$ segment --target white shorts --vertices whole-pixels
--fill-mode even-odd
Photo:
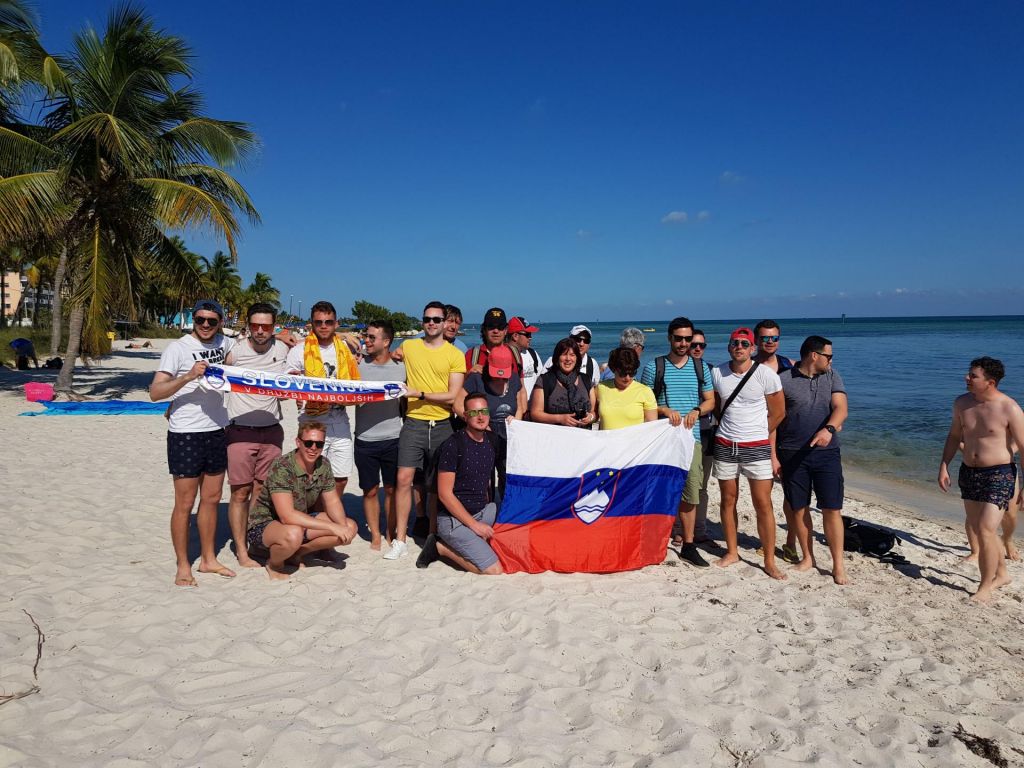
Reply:
[[[352,471],[353,461],[353,443],[351,437],[333,437],[329,435],[325,439],[325,444],[322,455],[329,461],[332,469],[333,476],[337,479],[349,477]]]
[[[753,480],[773,480],[772,464],[770,459],[748,462],[722,461],[715,459],[713,465],[713,475],[720,480],[728,480],[737,479],[740,475]]]

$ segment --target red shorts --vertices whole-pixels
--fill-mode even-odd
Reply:
[[[279,423],[265,427],[248,427],[237,425],[229,425],[226,429],[228,467],[227,472],[229,484],[233,486],[265,481],[271,464],[275,458],[281,455],[284,435],[283,428]]]

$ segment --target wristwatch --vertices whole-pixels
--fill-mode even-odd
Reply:
[[[824,428],[827,431],[832,435],[835,435],[837,430],[834,426],[830,424],[826,424]]]

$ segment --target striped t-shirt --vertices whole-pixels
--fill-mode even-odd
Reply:
[[[665,360],[665,389],[657,398],[658,406],[666,406],[678,412],[684,417],[692,409],[699,406],[701,401],[693,358],[688,357],[683,366],[678,369],[669,359]],[[656,360],[651,360],[644,367],[639,381],[654,390],[656,371]],[[713,390],[711,369],[706,363],[702,363],[704,375],[704,393]],[[700,440],[698,419],[692,430],[695,440]]]

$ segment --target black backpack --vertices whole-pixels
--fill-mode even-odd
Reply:
[[[903,560],[902,556],[895,553],[889,554],[893,547],[903,542],[892,531],[876,527],[843,515],[844,533],[844,551],[857,552],[876,558],[889,560],[898,562]]]

